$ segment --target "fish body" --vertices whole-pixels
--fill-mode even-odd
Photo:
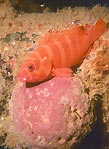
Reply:
[[[58,31],[48,32],[39,42],[39,46],[32,52],[27,57],[24,61],[21,67],[17,76],[18,80],[25,82],[39,82],[44,81],[55,76],[70,76],[72,75],[72,71],[70,67],[72,67],[80,63],[87,55],[90,51],[93,44],[106,30],[106,26],[105,22],[101,19],[94,25],[88,25],[82,26],[82,25],[74,27],[68,30]]]

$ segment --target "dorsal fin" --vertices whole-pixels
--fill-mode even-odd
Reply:
[[[67,36],[71,37],[69,38],[74,38],[79,36],[83,34],[85,31],[84,27],[82,26],[77,26],[75,27],[74,27],[70,29],[63,30],[59,31],[51,31],[47,32],[43,37],[42,36],[38,43],[39,47],[40,46],[44,44],[48,44],[58,40],[62,40]]]
[[[94,41],[106,30],[106,26],[104,21],[101,18],[100,21],[99,19],[95,25],[91,24],[92,25],[87,24],[83,26],[84,25],[79,25],[75,27],[73,27],[69,29],[57,31],[51,31],[47,32],[44,36],[41,37],[38,43],[39,47],[40,46],[44,44],[48,44],[56,41],[61,41],[65,39],[67,37],[69,37],[71,39],[78,39],[83,38],[83,36],[87,38],[88,38],[92,41],[93,38],[95,38]],[[90,35],[90,38],[89,37]]]

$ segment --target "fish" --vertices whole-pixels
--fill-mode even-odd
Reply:
[[[95,24],[91,24],[79,25],[75,27],[68,29],[57,31],[51,31],[47,32],[42,38],[41,37],[38,43],[38,47],[37,47],[25,58],[20,67],[17,76],[16,76],[19,81],[24,82],[32,82],[30,83],[38,82],[42,82],[56,76],[64,77],[68,77],[73,76],[73,71],[71,68],[76,65],[82,62],[87,56],[90,52],[91,48],[94,43],[106,30],[106,25],[103,19],[99,19]]]

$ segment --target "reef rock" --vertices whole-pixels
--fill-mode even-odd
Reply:
[[[91,103],[92,103],[88,96],[85,92],[85,88],[81,81],[75,76],[73,77],[55,77],[52,79],[39,85],[33,87],[27,88],[25,83],[21,83],[21,82],[16,85],[13,91],[12,97],[9,105],[10,115],[12,119],[13,131],[17,136],[19,136],[20,140],[29,147],[33,148],[34,147],[42,147],[49,148],[58,147],[63,145],[67,143],[67,144],[72,145],[77,142],[89,132],[91,128],[90,127],[93,122],[94,118],[93,113],[93,107]]]

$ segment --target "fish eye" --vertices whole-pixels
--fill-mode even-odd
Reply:
[[[35,69],[35,68],[34,64],[30,64],[28,67],[29,72],[33,72]]]

